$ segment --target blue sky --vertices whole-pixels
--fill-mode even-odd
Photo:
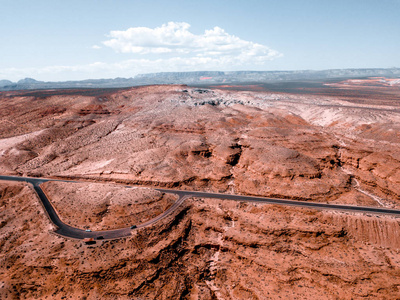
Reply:
[[[2,42],[0,49],[0,79],[18,80],[27,77],[49,81],[101,78],[130,77],[140,73],[172,71],[223,70],[284,70],[349,68],[400,67],[400,0],[339,0],[335,1],[315,0],[253,0],[241,1],[209,0],[195,1],[171,0],[167,1],[155,0],[79,0],[0,0],[0,34]]]

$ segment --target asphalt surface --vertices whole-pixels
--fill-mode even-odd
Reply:
[[[61,221],[54,208],[40,186],[40,184],[50,181],[77,182],[75,181],[69,181],[49,179],[10,176],[0,176],[0,180],[13,181],[26,182],[32,184],[33,188],[37,194],[46,213],[50,220],[56,227],[55,233],[64,237],[76,239],[83,239],[92,238],[95,240],[108,240],[121,238],[130,236],[132,235],[132,231],[131,227],[112,230],[96,231],[88,231],[73,227],[66,224]],[[178,208],[180,204],[182,204],[186,197],[180,193],[170,192],[180,196],[176,202],[167,210],[158,216],[142,224],[138,224],[137,228],[149,226],[164,218]]]
[[[137,229],[149,226],[159,221],[175,211],[187,198],[212,198],[219,199],[272,204],[285,205],[324,210],[328,209],[332,210],[376,214],[388,214],[400,216],[400,210],[375,207],[352,206],[348,205],[332,204],[310,202],[273,198],[246,196],[226,194],[188,191],[169,189],[154,189],[164,193],[170,193],[178,195],[178,199],[174,204],[161,214],[154,218],[142,224],[135,224]],[[50,220],[56,227],[55,233],[64,237],[76,239],[84,239],[91,238],[95,240],[109,240],[127,237],[132,235],[132,230],[130,227],[121,229],[100,231],[92,231],[90,232],[70,226],[62,222],[54,208],[40,186],[43,182],[52,181],[77,182],[73,181],[50,179],[10,176],[0,176],[0,180],[26,182],[32,185],[35,192],[36,192],[47,215]]]
[[[189,197],[207,198],[214,198],[219,199],[240,201],[249,202],[253,202],[273,204],[292,206],[302,207],[323,210],[328,210],[346,211],[366,213],[377,214],[388,214],[400,216],[400,210],[376,207],[355,206],[349,205],[333,204],[302,201],[273,198],[261,197],[247,196],[227,194],[215,193],[200,192],[190,191],[183,191],[167,189],[156,189],[156,190],[167,193],[168,192],[184,192],[185,195]]]

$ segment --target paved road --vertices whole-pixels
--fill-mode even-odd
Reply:
[[[295,206],[309,208],[325,210],[326,209],[376,214],[390,214],[400,216],[400,210],[389,209],[376,207],[370,207],[354,206],[335,204],[330,204],[291,200],[272,198],[245,196],[225,194],[190,191],[186,191],[169,189],[155,189],[164,193],[170,193],[178,195],[178,200],[168,209],[158,216],[144,223],[136,225],[138,229],[149,226],[161,220],[173,212],[188,198],[198,197],[199,198],[211,198],[240,201],[264,203]],[[75,182],[77,181],[71,181],[50,179],[10,176],[0,176],[0,180],[26,182],[32,184],[33,188],[39,197],[47,215],[51,221],[56,227],[55,233],[68,238],[79,239],[91,238],[96,239],[116,239],[131,236],[133,231],[130,227],[121,229],[89,232],[84,230],[69,226],[61,221],[54,208],[43,191],[40,187],[43,182],[52,181]]]
[[[304,201],[291,200],[274,198],[247,196],[227,194],[215,193],[200,192],[190,191],[183,191],[168,189],[156,189],[156,190],[167,193],[168,192],[183,192],[187,197],[210,198],[250,202],[266,203],[273,204],[293,206],[324,210],[328,209],[332,210],[357,212],[375,214],[390,214],[400,216],[400,210],[376,207],[354,206],[350,205],[334,204],[321,203]]]

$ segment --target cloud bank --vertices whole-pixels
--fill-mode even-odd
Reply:
[[[138,27],[130,28],[124,31],[112,31],[107,35],[108,40],[102,42],[102,48],[98,44],[91,47],[88,51],[96,51],[101,54],[109,48],[117,52],[112,55],[114,62],[101,61],[79,65],[63,65],[45,66],[37,68],[16,68],[0,69],[0,79],[4,78],[16,80],[26,77],[32,77],[39,80],[59,81],[64,80],[76,80],[92,78],[132,77],[140,73],[183,71],[206,71],[266,70],[269,62],[283,55],[279,52],[264,45],[244,40],[227,33],[224,29],[217,27],[207,30],[202,34],[196,35],[189,31],[190,27],[189,23],[170,22],[157,28]]]

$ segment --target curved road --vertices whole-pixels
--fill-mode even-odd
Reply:
[[[179,196],[178,200],[168,209],[158,216],[144,223],[136,225],[138,229],[149,226],[164,218],[173,212],[188,198],[194,197],[203,198],[211,198],[240,201],[253,202],[294,206],[324,210],[326,209],[376,214],[390,214],[400,216],[400,210],[375,207],[352,206],[348,205],[332,204],[321,203],[271,198],[212,193],[191,191],[187,191],[168,189],[154,189],[164,193],[172,193]],[[132,236],[132,230],[130,227],[121,229],[89,232],[67,225],[61,221],[54,208],[41,188],[39,184],[50,181],[77,182],[71,181],[51,179],[10,176],[0,176],[0,180],[26,182],[32,184],[35,191],[39,197],[47,215],[52,223],[57,227],[54,233],[68,238],[79,239],[93,238],[98,240],[103,239],[109,240]]]

